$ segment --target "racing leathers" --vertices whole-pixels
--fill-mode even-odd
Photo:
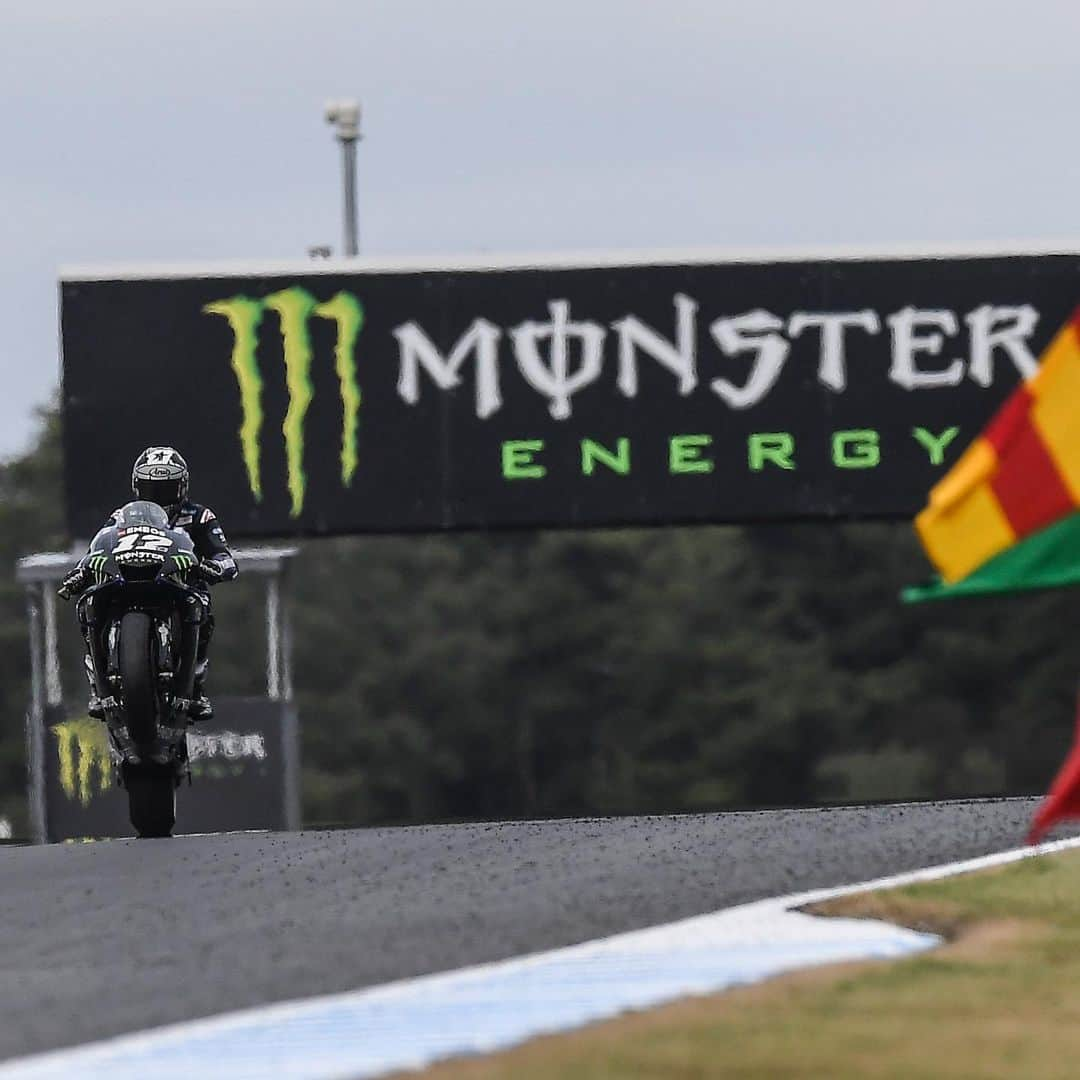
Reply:
[[[179,507],[166,507],[169,518],[170,528],[186,532],[192,540],[195,555],[200,561],[202,580],[211,583],[233,580],[238,574],[237,565],[227,543],[223,529],[213,510],[201,504],[185,500]],[[105,527],[114,523],[111,517]],[[194,587],[200,587],[197,581]]]

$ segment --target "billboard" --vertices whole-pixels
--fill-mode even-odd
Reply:
[[[1080,300],[1080,254],[993,254],[963,256],[723,258],[702,255],[382,264],[366,260],[292,266],[67,273],[61,283],[66,491],[70,527],[76,536],[89,536],[123,495],[132,460],[146,444],[173,443],[189,458],[198,497],[216,507],[233,533],[249,537],[501,527],[573,527],[808,518],[908,517],[1019,380],[1033,371],[1040,351]]]
[[[216,719],[188,729],[188,748],[193,783],[178,788],[176,834],[238,830],[295,828],[298,824],[298,779],[296,775],[296,720],[291,704],[259,698],[221,698],[215,703]],[[45,709],[44,784],[46,838],[51,841],[80,838],[127,837],[135,835],[128,818],[127,794],[116,787],[105,725],[89,717],[68,715],[61,706]]]

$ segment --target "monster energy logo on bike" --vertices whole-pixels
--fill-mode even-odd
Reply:
[[[282,426],[286,455],[288,489],[291,500],[291,516],[295,518],[303,511],[307,482],[304,464],[305,417],[315,393],[312,380],[313,351],[309,321],[314,317],[336,323],[335,369],[339,382],[343,413],[341,456],[341,483],[350,486],[358,464],[357,443],[361,395],[357,379],[355,346],[364,322],[363,307],[354,295],[342,291],[322,304],[305,289],[294,286],[259,299],[241,295],[207,304],[203,311],[227,319],[234,337],[231,365],[239,386],[242,414],[239,436],[249,485],[256,502],[262,502],[260,451],[264,415],[262,405],[263,380],[257,357],[258,332],[266,310],[277,314],[281,335],[289,405]]]

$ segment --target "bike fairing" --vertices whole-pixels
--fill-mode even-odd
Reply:
[[[209,719],[212,715],[212,708],[203,693],[210,643],[214,634],[215,624],[209,590],[209,585],[236,579],[238,568],[219,520],[213,510],[206,506],[184,498],[178,505],[165,508],[145,500],[119,508],[110,515],[98,535],[116,526],[123,512],[133,505],[158,506],[165,521],[158,524],[168,529],[183,532],[190,538],[201,573],[192,575],[188,585],[202,595],[204,611],[196,664],[195,700],[199,719]],[[72,591],[79,591],[83,583],[75,579]],[[95,537],[88,558],[92,557],[98,541]],[[71,577],[79,573],[78,566]]]
[[[183,621],[196,630],[195,651],[189,662],[195,670],[201,663],[204,676],[206,652],[213,626],[208,588],[200,572],[200,563],[192,538],[185,530],[172,528],[168,514],[156,503],[137,501],[118,509],[95,537],[88,552],[65,582],[78,578],[67,591],[81,593],[77,611],[88,650],[88,673],[95,696],[89,711],[100,719],[109,718],[103,702],[114,702],[105,679],[109,643],[105,639],[118,605],[112,586],[120,586],[132,593],[146,594],[153,587],[174,586],[178,595],[171,600],[183,613]],[[181,699],[189,709],[197,696],[193,689]],[[122,594],[118,602],[126,604],[126,595]],[[155,596],[146,597],[152,605],[156,600]]]
[[[238,568],[230,549],[223,529],[214,511],[206,506],[186,499],[177,506],[166,509],[167,529],[184,531],[191,539],[196,557],[200,563],[204,561],[215,563],[222,573],[214,580],[229,581],[237,576]],[[102,528],[107,529],[116,524],[117,517],[124,508],[120,508],[111,515]]]

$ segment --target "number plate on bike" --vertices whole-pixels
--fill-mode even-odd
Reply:
[[[160,530],[149,527],[140,527],[120,530],[119,539],[112,552],[118,564],[125,565],[153,564],[163,562],[166,555],[174,545],[173,539]]]

